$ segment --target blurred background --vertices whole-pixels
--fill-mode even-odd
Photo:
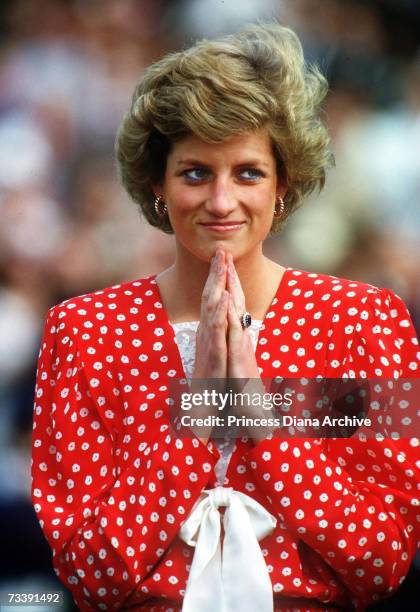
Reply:
[[[47,308],[68,297],[160,271],[172,263],[173,239],[146,225],[118,183],[113,154],[115,132],[144,68],[164,53],[189,44],[196,39],[234,31],[246,23],[273,17],[297,30],[309,59],[318,63],[332,85],[325,107],[325,118],[331,131],[337,168],[330,173],[324,193],[310,198],[289,222],[282,235],[267,240],[266,253],[284,265],[343,276],[391,288],[406,301],[418,330],[420,325],[420,71],[420,1],[411,0],[2,0],[0,4],[0,528],[0,589],[59,589],[51,568],[50,555],[30,504],[30,447],[33,391],[37,353]],[[420,575],[415,568],[396,598],[374,609],[417,609],[414,586]],[[66,609],[72,610],[71,597],[67,597]]]

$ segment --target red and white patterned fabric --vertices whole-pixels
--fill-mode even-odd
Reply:
[[[184,376],[180,357],[154,276],[65,301],[49,311],[39,359],[33,429],[33,503],[42,528],[52,549],[55,571],[82,610],[179,611],[194,550],[179,539],[178,532],[203,490],[215,487],[214,467],[220,455],[210,440],[207,447],[195,438],[175,439],[168,433],[168,380]],[[238,439],[228,468],[226,485],[255,499],[278,519],[276,529],[260,543],[273,587],[275,610],[359,609],[398,588],[408,570],[419,540],[419,439],[345,440],[270,439],[254,444],[249,438]],[[361,377],[420,377],[419,345],[404,302],[388,290],[329,276],[287,269],[261,327],[256,354],[262,377],[288,376]]]

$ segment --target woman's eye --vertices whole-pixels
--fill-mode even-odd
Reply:
[[[195,168],[191,168],[183,171],[182,176],[188,181],[192,183],[196,183],[204,181],[209,179],[211,173],[208,169],[204,168],[197,167]],[[246,181],[254,181],[259,179],[263,176],[263,172],[255,168],[244,168],[239,171],[238,176]]]
[[[184,177],[192,182],[198,182],[203,180],[207,178],[209,173],[208,172],[208,171],[203,168],[193,168],[184,171],[183,174]]]
[[[253,168],[248,168],[241,170],[240,175],[241,177],[246,179],[247,180],[255,180],[260,178],[264,175],[263,174],[260,170]]]

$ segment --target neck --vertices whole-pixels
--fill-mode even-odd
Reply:
[[[157,276],[157,281],[165,307],[172,322],[179,322],[193,320],[199,320],[202,292],[209,273],[209,263],[194,257],[178,245],[177,253],[174,265]],[[247,309],[255,319],[262,319],[272,299],[279,283],[284,269],[263,255],[261,245],[257,250],[235,260],[235,265],[245,296]]]

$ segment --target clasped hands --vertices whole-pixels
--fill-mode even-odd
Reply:
[[[242,328],[240,317],[246,310],[244,293],[230,253],[218,248],[211,262],[208,278],[202,294],[201,303],[200,324],[197,332],[195,368],[193,378],[209,379],[243,378],[259,378],[259,373],[250,336],[248,330]]]
[[[194,390],[200,389],[193,382],[209,381],[221,391],[226,391],[226,379],[240,379],[243,383],[250,379],[250,384],[240,390],[264,393],[264,388],[260,375],[248,329],[243,329],[240,318],[246,310],[244,293],[231,254],[218,248],[211,262],[208,278],[202,294],[200,320],[197,333],[195,367],[192,382]],[[241,406],[240,414],[267,416],[267,414],[253,408]],[[267,435],[264,433],[260,436],[250,431],[251,437],[255,440]],[[200,439],[205,443],[209,436],[199,435]],[[235,406],[231,406],[231,410],[236,411]]]

